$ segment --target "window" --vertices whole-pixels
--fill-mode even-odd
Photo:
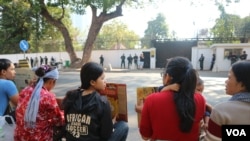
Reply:
[[[243,49],[225,49],[224,52],[224,59],[228,59],[230,55],[235,55],[239,57],[241,54]]]

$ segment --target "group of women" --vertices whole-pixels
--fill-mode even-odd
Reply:
[[[143,139],[149,139],[155,141],[160,140],[183,141],[194,141],[199,140],[200,132],[200,122],[205,115],[206,111],[206,103],[204,98],[199,92],[195,92],[198,77],[189,60],[182,57],[176,57],[171,59],[166,66],[166,67],[163,79],[163,85],[167,87],[168,86],[176,83],[180,86],[178,90],[170,90],[162,91],[149,95],[146,99],[142,109],[140,126],[139,129]],[[226,81],[226,93],[232,96],[228,101],[215,105],[212,109],[204,140],[218,141],[222,140],[222,125],[250,125],[250,78],[250,60],[240,61],[232,65],[231,69],[229,70],[228,77]]]
[[[126,122],[120,121],[116,121],[115,117],[111,117],[111,109],[108,100],[104,96],[100,96],[99,91],[104,90],[106,86],[105,75],[102,67],[98,63],[89,62],[82,66],[80,75],[81,81],[81,86],[74,90],[69,90],[66,94],[66,96],[63,100],[61,110],[58,104],[55,94],[50,91],[55,87],[57,79],[59,78],[59,73],[57,69],[48,65],[42,65],[34,70],[37,77],[36,82],[30,84],[18,93],[17,89],[14,84],[15,70],[14,64],[9,59],[0,59],[0,105],[0,116],[5,115],[5,111],[7,108],[9,102],[13,103],[16,108],[15,114],[16,118],[16,127],[14,133],[14,141],[52,141],[55,134],[54,130],[57,126],[62,127],[62,137],[71,141],[125,141],[128,133],[128,126]]]
[[[58,70],[47,65],[41,66],[36,69],[35,73],[38,77],[36,84],[28,86],[18,93],[12,80],[15,74],[14,66],[8,59],[0,59],[0,98],[0,115],[4,115],[9,100],[16,105],[16,127],[14,137],[16,141],[43,140],[49,141],[53,139],[53,126],[63,126],[65,130],[64,136],[67,140],[102,141],[108,140],[121,141],[126,140],[128,132],[128,128],[127,123],[112,120],[110,107],[108,101],[105,97],[99,95],[98,91],[105,89],[106,84],[105,79],[105,74],[102,67],[99,64],[92,62],[87,63],[82,66],[80,74],[81,82],[81,86],[77,89],[68,91],[62,103],[63,111],[59,107],[55,95],[51,91],[55,85],[59,75]],[[196,86],[198,78],[197,73],[188,59],[183,57],[175,57],[170,60],[166,66],[163,78],[163,85],[166,87],[173,84],[178,84],[178,88],[168,89],[164,89],[159,92],[149,95],[145,100],[142,110],[139,131],[143,139],[155,141],[165,140],[180,141],[195,141],[199,139],[200,131],[200,123],[206,111],[206,103],[205,99],[200,93],[196,91]],[[212,109],[206,133],[205,140],[210,140],[214,141],[221,140],[222,135],[220,131],[222,125],[241,124],[246,124],[250,125],[250,65],[250,61],[244,60],[233,64],[228,74],[228,78],[226,81],[226,93],[232,96],[228,101],[215,105]]]

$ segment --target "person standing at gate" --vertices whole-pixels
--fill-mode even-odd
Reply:
[[[132,65],[133,56],[132,58],[131,54],[127,57],[128,63],[128,69],[130,69]]]
[[[30,57],[30,60],[31,68],[33,68],[33,63],[34,61],[32,57]]]
[[[48,59],[46,55],[44,59],[45,61],[45,65],[49,64],[48,63]]]
[[[210,67],[210,71],[212,71],[216,58],[215,54],[213,54],[212,57],[211,66]]]
[[[40,65],[43,65],[43,57],[40,56]]]
[[[229,60],[230,58],[231,64],[232,65],[236,62],[238,61],[238,57],[234,54],[231,52],[230,51],[228,58]]]
[[[37,67],[38,65],[38,57],[35,57],[34,63],[34,67]]]
[[[98,58],[100,58],[100,64],[103,68],[104,59],[103,55],[102,55]]]
[[[246,51],[243,51],[243,55],[242,53],[239,58],[241,59],[239,60],[246,60],[247,58],[247,56]]]
[[[123,65],[124,69],[125,69],[125,58],[126,58],[124,54],[120,57],[121,59],[121,69]]]
[[[143,52],[140,56],[139,61],[140,61],[139,65],[139,69],[143,69],[144,61],[144,57]]]
[[[138,68],[138,57],[136,53],[135,56],[133,56],[135,67],[137,70]]]
[[[204,60],[205,58],[202,53],[199,59],[200,65],[200,70],[203,70]]]

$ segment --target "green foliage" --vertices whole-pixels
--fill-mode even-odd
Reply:
[[[244,38],[250,38],[250,16],[248,16],[242,19],[243,20],[238,21],[239,24],[237,32],[236,31],[237,36]]]
[[[225,38],[229,37],[233,37],[237,36],[235,34],[235,29],[236,29],[238,25],[238,20],[239,22],[240,18],[241,17],[234,15],[225,14],[222,18],[216,19],[216,23],[214,27],[212,29],[213,36],[216,37]]]
[[[31,20],[31,18],[27,16],[27,10],[28,6],[26,3],[20,2],[14,3],[10,2],[2,1],[1,6],[0,29],[0,38],[1,36],[0,43],[0,53],[17,53],[21,52],[19,45],[20,40],[27,39],[25,40],[29,39],[31,25],[27,22]]]
[[[148,27],[145,31],[145,35],[148,36],[153,39],[158,39],[167,38],[168,34],[168,27],[166,23],[165,18],[163,14],[158,14],[158,15],[155,20],[149,21],[148,23]]]
[[[30,0],[31,4],[24,0],[22,1],[18,1],[12,2],[12,0],[8,1],[0,1],[0,12],[2,13],[0,16],[0,36],[3,38],[0,38],[0,53],[4,54],[9,53],[20,53],[21,51],[19,45],[20,40],[24,39],[28,41],[30,46],[28,52],[48,52],[61,51],[65,51],[65,47],[63,39],[61,34],[58,34],[59,30],[55,27],[47,22],[39,13],[41,10],[38,1],[31,1]],[[62,9],[57,7],[62,5],[62,0],[61,3],[52,3],[52,1],[48,1],[48,9],[56,19],[61,18],[62,14]],[[70,10],[64,10],[63,21],[68,28],[72,31],[71,33],[74,37],[78,35],[77,30],[72,28],[72,24],[70,18]]]
[[[220,10],[221,14],[219,18],[215,20],[217,21],[216,22],[214,26],[211,30],[212,36],[214,38],[220,38],[224,39],[227,38],[231,38],[232,40],[228,42],[235,42],[234,38],[249,38],[250,36],[250,18],[248,17],[242,19],[237,15],[228,14],[226,13],[223,5],[219,5],[218,8]]]
[[[72,11],[73,11],[78,14],[83,14],[85,13],[85,9],[86,7],[91,5],[96,7],[98,9],[102,10],[102,12],[107,12],[114,8],[116,8],[114,7],[122,1],[120,0],[71,0],[70,5],[69,5]]]
[[[135,47],[138,44],[139,40],[139,36],[135,33],[132,31],[128,29],[127,25],[119,21],[115,20],[114,20],[110,23],[105,24],[97,37],[97,41],[96,39],[94,46],[95,46],[95,49],[109,49],[113,47],[118,44],[122,44],[126,47],[131,49]]]
[[[144,33],[145,33],[143,38],[142,39],[142,46],[147,48],[151,47],[151,40],[158,39],[164,39],[168,38],[168,32],[169,30],[165,20],[166,20],[163,14],[159,13],[156,18],[157,19],[152,20],[148,22],[148,26]]]

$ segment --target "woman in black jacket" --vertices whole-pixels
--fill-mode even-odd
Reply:
[[[63,105],[65,113],[66,129],[66,140],[75,141],[81,141],[79,140],[90,141],[122,141],[126,139],[128,132],[128,128],[127,123],[123,122],[119,123],[119,122],[113,125],[111,113],[110,105],[106,97],[99,94],[98,91],[104,90],[106,86],[105,75],[102,67],[98,64],[93,62],[89,62],[82,66],[80,74],[81,80],[81,84],[80,88],[76,89],[77,90],[68,91],[64,100]],[[113,126],[115,128],[113,133]]]

